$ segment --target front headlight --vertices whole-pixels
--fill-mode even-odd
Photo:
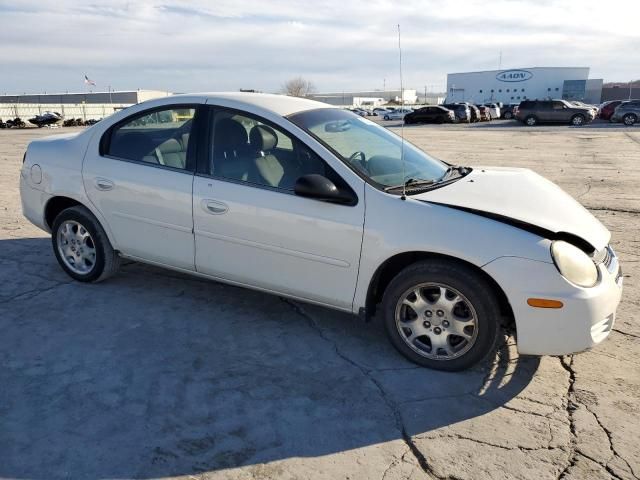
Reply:
[[[551,243],[551,252],[553,260],[558,270],[566,279],[575,284],[582,287],[591,287],[595,285],[598,279],[598,271],[596,266],[590,257],[582,250],[567,242],[558,240]]]

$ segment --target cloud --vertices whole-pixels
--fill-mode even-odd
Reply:
[[[406,87],[443,89],[447,72],[497,68],[501,50],[504,67],[559,66],[592,66],[591,76],[616,81],[639,77],[637,55],[640,43],[636,22],[640,9],[636,0],[619,1],[615,8],[604,9],[601,1],[568,2],[561,0],[407,0],[400,2],[381,0],[332,0],[312,2],[294,0],[144,1],[81,2],[66,0],[51,2],[25,0],[0,2],[0,62],[3,66],[0,89],[12,92],[81,90],[85,72],[102,87],[168,89],[174,91],[207,91],[251,88],[275,92],[289,77],[302,75],[312,80],[320,90],[347,90],[393,87],[399,83],[396,24],[402,25],[404,75]]]

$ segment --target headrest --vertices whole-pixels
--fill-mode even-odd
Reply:
[[[230,147],[234,149],[240,146],[244,146],[247,144],[248,138],[246,129],[238,122],[230,118],[225,118],[215,123],[215,128],[214,141],[214,145],[223,149]]]
[[[162,153],[175,153],[182,152],[183,150],[179,142],[175,139],[171,138],[161,144],[159,148]]]
[[[256,125],[250,130],[249,139],[252,149],[257,152],[259,151],[266,152],[272,150],[278,144],[278,138],[274,130],[266,125]]]

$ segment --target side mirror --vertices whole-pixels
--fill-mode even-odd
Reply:
[[[358,200],[351,191],[346,191],[338,188],[330,179],[318,174],[309,174],[300,177],[296,182],[294,188],[295,194],[299,196],[328,202],[349,205],[354,205]]]

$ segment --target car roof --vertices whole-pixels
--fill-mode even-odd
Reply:
[[[208,103],[215,104],[217,100],[224,102],[227,106],[230,102],[236,103],[238,108],[247,107],[257,107],[264,110],[267,110],[282,116],[286,116],[294,113],[322,108],[334,108],[331,105],[324,103],[304,98],[288,96],[287,95],[245,92],[206,92],[208,93],[186,94],[182,94],[174,95],[170,98],[176,99],[182,97],[191,97],[196,96],[205,97]]]

